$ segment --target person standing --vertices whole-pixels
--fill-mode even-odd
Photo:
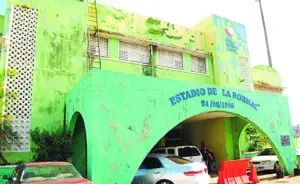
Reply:
[[[208,156],[209,152],[208,154],[208,149],[204,144],[204,146],[200,151],[203,157],[203,160],[207,167],[208,167],[208,161],[209,157],[208,159],[209,155]]]

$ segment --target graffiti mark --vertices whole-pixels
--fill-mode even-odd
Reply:
[[[108,106],[104,105],[106,104],[101,104],[101,108],[106,111],[108,110]]]
[[[111,167],[110,168],[114,171],[118,170],[121,166],[121,164],[117,165],[118,164],[113,164],[109,166]]]
[[[148,123],[144,123],[142,131],[142,136],[139,138],[143,141],[146,140],[148,137],[149,127]]]
[[[111,122],[110,125],[112,128],[115,134],[117,134],[117,124],[115,122]]]
[[[128,129],[132,131],[133,130],[131,125],[130,127],[129,125]]]
[[[275,129],[275,123],[272,121],[270,125],[273,130]]]

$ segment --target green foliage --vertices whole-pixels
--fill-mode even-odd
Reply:
[[[18,75],[18,72],[14,69],[12,69],[8,68],[7,71],[7,75],[10,77],[14,77]]]
[[[250,125],[248,125],[245,130],[246,134],[245,134],[247,142],[248,140],[249,146],[248,151],[259,151],[263,149],[268,143],[268,138],[257,131],[257,130],[254,126]]]
[[[8,162],[4,157],[2,153],[2,150],[7,150],[11,149],[12,142],[17,145],[20,144],[19,140],[19,136],[18,132],[14,131],[11,125],[13,121],[14,118],[13,115],[5,115],[1,117],[0,118],[0,157],[0,164],[8,164]]]
[[[67,157],[68,158],[71,156],[72,152],[72,140],[71,135],[64,130],[54,131],[53,132],[46,130],[40,131],[37,127],[35,130],[31,132],[31,136],[32,140],[37,146],[36,148],[33,148],[36,153],[34,160],[39,162],[46,161],[67,161]]]
[[[296,160],[295,165],[296,163],[296,168],[299,169],[300,169],[300,161],[298,160]]]
[[[144,75],[149,76],[153,75],[152,74],[152,72],[151,67],[145,66],[143,66],[142,70]]]
[[[161,20],[154,18],[151,17],[147,19],[147,23],[151,24],[160,25],[161,24]]]

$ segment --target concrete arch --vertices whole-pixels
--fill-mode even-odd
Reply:
[[[216,112],[224,112],[236,115],[246,121],[252,123],[270,137],[270,140],[276,148],[282,157],[282,163],[286,164],[286,169],[290,174],[294,167],[296,156],[294,155],[295,151],[293,144],[281,146],[281,135],[286,135],[292,140],[292,130],[287,98],[283,96],[206,85],[145,77],[102,71],[94,69],[83,79],[77,85],[67,97],[66,101],[67,107],[67,122],[72,122],[72,117],[75,112],[80,112],[83,116],[87,134],[88,156],[88,177],[96,183],[130,183],[137,170],[139,165],[152,147],[165,133],[181,122],[189,118],[203,113]],[[202,95],[191,96],[174,102],[178,95],[186,93],[195,89],[203,89],[206,93]],[[212,102],[216,104],[225,103],[231,105],[226,107],[210,105]],[[251,100],[252,106],[245,102],[245,98]],[[233,95],[237,96],[238,93],[239,98],[233,98]]]

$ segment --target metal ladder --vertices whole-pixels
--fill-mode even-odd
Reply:
[[[87,66],[89,71],[92,67],[92,62],[94,58],[98,57],[99,59],[99,67],[101,70],[101,56],[100,45],[99,30],[98,21],[97,8],[97,4],[96,0],[93,1],[95,2],[89,3],[88,8],[88,51],[88,59]],[[95,41],[96,39],[96,44],[92,41]]]

